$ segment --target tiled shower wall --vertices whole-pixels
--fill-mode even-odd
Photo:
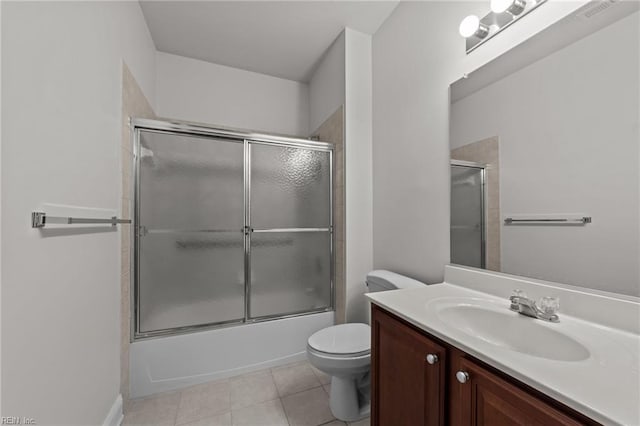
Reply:
[[[486,269],[497,271],[501,271],[500,202],[500,190],[499,185],[500,181],[499,152],[499,141],[498,137],[491,137],[451,150],[451,159],[475,162],[486,165],[486,194],[487,198],[485,202],[486,220]]]
[[[131,219],[132,187],[131,179],[133,164],[133,146],[129,123],[130,117],[145,118],[155,118],[155,114],[148,101],[127,66],[123,62],[122,87],[122,132],[121,136],[122,180],[122,218]],[[121,356],[120,360],[121,370],[121,394],[126,407],[129,401],[129,353],[131,322],[130,308],[131,304],[130,284],[131,270],[131,225],[123,225],[121,229]]]

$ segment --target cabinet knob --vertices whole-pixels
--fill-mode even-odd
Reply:
[[[456,378],[459,382],[459,383],[465,384],[469,379],[470,378],[468,373],[464,371],[460,371],[456,372]]]
[[[427,363],[432,365],[438,362],[439,360],[438,356],[435,354],[428,354],[426,357],[426,359]]]

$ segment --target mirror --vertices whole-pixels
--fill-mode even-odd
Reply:
[[[640,62],[640,16],[636,2],[598,3],[589,4],[522,44],[451,85],[450,114],[451,194],[451,263],[640,297],[640,132],[639,128]]]

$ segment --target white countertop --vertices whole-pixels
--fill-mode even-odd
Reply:
[[[604,424],[640,425],[640,384],[639,363],[640,336],[635,333],[564,314],[561,307],[559,323],[550,323],[535,319],[530,319],[572,338],[588,349],[590,354],[586,359],[578,361],[565,361],[542,358],[495,345],[480,336],[475,336],[443,321],[433,307],[434,300],[444,298],[480,298],[501,309],[502,304],[507,314],[520,315],[509,310],[508,299],[456,285],[443,283],[427,286],[423,288],[370,293],[366,295],[372,302],[446,342],[525,383],[593,419]]]

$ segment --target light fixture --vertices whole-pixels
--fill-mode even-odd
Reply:
[[[522,0],[491,0],[490,5],[492,12],[499,14],[507,12],[514,16],[518,15],[524,11],[526,6],[526,1]]]
[[[459,27],[459,32],[463,37],[468,38],[474,36],[481,39],[487,36],[489,32],[489,28],[485,25],[481,23],[479,18],[475,15],[469,15],[462,20]]]
[[[465,39],[465,49],[468,54],[534,10],[548,1],[546,0],[489,0],[491,9],[485,16],[480,18],[479,15],[470,15],[464,18],[460,24],[459,28],[459,32]]]

